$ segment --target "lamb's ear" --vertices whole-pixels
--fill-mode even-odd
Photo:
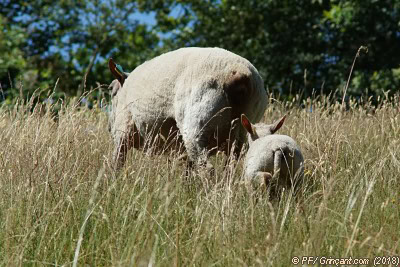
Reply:
[[[283,117],[275,122],[271,125],[271,134],[273,134],[281,128],[286,118],[286,115],[283,116]]]
[[[252,135],[256,135],[255,129],[254,128],[247,117],[243,114],[241,116],[241,121],[242,125],[247,131],[249,133]]]
[[[124,84],[125,78],[123,74],[119,71],[115,62],[114,62],[112,58],[109,58],[108,65],[111,72],[116,79],[120,82],[121,86]]]

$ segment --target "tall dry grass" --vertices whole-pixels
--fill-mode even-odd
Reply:
[[[368,101],[360,104],[351,99],[345,112],[336,101],[324,96],[303,101],[302,108],[298,108],[300,100],[295,97],[292,102],[272,101],[266,111],[264,121],[270,122],[288,112],[288,118],[279,133],[291,135],[302,148],[306,161],[305,185],[296,199],[287,191],[279,201],[270,201],[262,195],[255,197],[240,183],[242,161],[230,164],[227,169],[223,170],[223,155],[213,159],[217,170],[214,177],[199,174],[186,178],[184,165],[171,156],[151,155],[131,150],[126,166],[119,174],[111,169],[112,142],[108,132],[106,114],[97,110],[80,110],[72,105],[62,106],[56,123],[49,113],[27,112],[28,106],[20,104],[11,109],[1,109],[0,117],[0,266],[36,265],[67,266],[71,265],[108,266],[290,266],[292,256],[365,257],[400,255],[400,131],[399,98],[380,100],[378,107],[373,108]]]

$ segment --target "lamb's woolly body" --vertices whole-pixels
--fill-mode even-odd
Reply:
[[[124,160],[118,151],[128,137],[133,135],[132,130],[139,132],[139,136],[135,136],[134,148],[139,148],[143,146],[143,140],[149,135],[153,140],[160,132],[162,136],[167,137],[171,131],[179,130],[189,157],[193,161],[199,161],[204,162],[206,157],[205,148],[209,149],[219,145],[229,137],[229,131],[232,119],[238,118],[241,113],[245,113],[254,121],[259,121],[263,115],[266,105],[266,93],[263,86],[263,81],[254,66],[247,60],[228,51],[218,48],[183,48],[162,55],[144,63],[131,72],[123,86],[113,98],[113,111],[110,119],[111,125],[111,132],[116,143],[115,157],[120,160]],[[240,127],[230,134],[238,141],[239,147],[245,140],[245,131]],[[218,140],[212,140],[216,130],[218,134]]]
[[[291,137],[284,135],[268,135],[259,138],[251,142],[250,146],[245,158],[245,177],[248,179],[258,178],[261,173],[269,173],[273,176],[276,171],[280,170],[278,180],[278,184],[286,186],[291,184],[291,180],[303,177],[304,168],[303,164],[304,160],[300,149],[296,142]]]

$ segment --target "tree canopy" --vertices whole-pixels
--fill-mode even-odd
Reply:
[[[134,1],[120,0],[51,1],[47,0],[26,1],[18,0],[0,0],[0,77],[1,87],[7,98],[14,97],[18,82],[23,85],[23,91],[28,93],[38,89],[43,90],[53,89],[58,79],[57,90],[68,95],[77,95],[88,89],[110,82],[112,78],[107,68],[106,59],[111,56],[128,71],[147,60],[164,52],[186,46],[222,47],[249,59],[260,72],[268,89],[278,91],[284,95],[302,91],[308,96],[314,91],[327,93],[344,87],[354,58],[361,45],[368,48],[368,54],[363,49],[357,59],[348,92],[353,95],[380,95],[389,90],[393,93],[399,90],[400,82],[400,0],[351,0],[347,1],[307,0],[294,1],[286,0],[243,1],[235,0],[138,0]],[[137,18],[141,12],[155,19],[155,24],[147,24]]]

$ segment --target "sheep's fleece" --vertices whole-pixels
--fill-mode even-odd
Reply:
[[[121,87],[116,86],[114,81],[112,86],[116,91],[112,101],[112,111],[110,117],[110,130],[115,142],[114,158],[119,167],[124,164],[127,150],[131,148],[143,149],[156,148],[160,151],[166,151],[168,147],[181,151],[185,149],[190,162],[205,165],[211,148],[215,152],[215,148],[227,152],[236,140],[235,153],[240,150],[246,138],[246,131],[241,127],[231,128],[233,120],[238,119],[241,113],[245,113],[251,121],[257,122],[262,118],[267,104],[267,98],[262,79],[257,70],[249,61],[229,51],[219,48],[197,48],[193,47],[180,49],[166,53],[144,63],[131,72]],[[182,141],[185,146],[179,148]]]

